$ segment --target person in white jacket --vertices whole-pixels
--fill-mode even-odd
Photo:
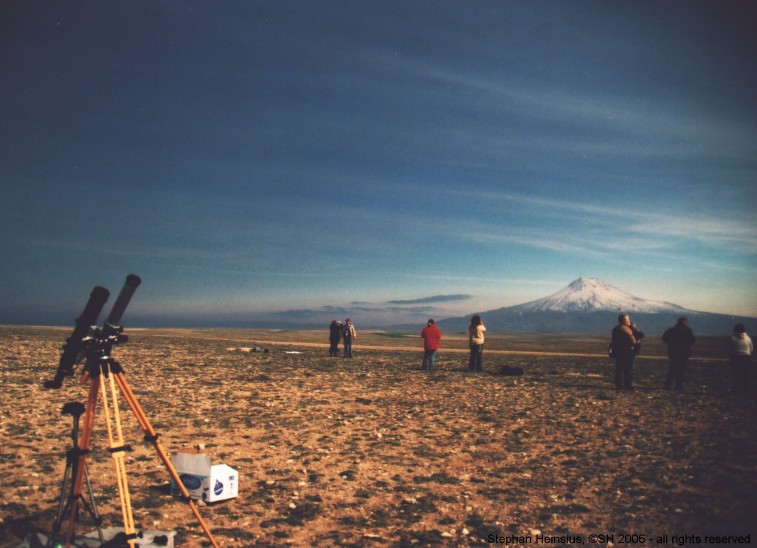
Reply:
[[[734,326],[732,338],[730,340],[730,348],[729,352],[731,362],[733,390],[734,394],[749,394],[751,390],[751,356],[753,352],[753,344],[745,329],[743,324],[739,323]]]
[[[470,349],[469,366],[469,371],[483,371],[483,363],[484,335],[486,329],[480,316],[475,314],[471,319],[469,330],[469,345]]]
[[[356,330],[349,317],[345,322],[342,328],[343,346],[343,352],[345,358],[352,358],[352,344],[357,338],[356,334]]]

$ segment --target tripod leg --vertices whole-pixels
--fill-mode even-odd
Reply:
[[[84,419],[83,431],[79,442],[77,459],[71,493],[71,505],[69,511],[69,523],[66,535],[66,548],[69,548],[75,535],[75,522],[77,517],[79,501],[81,497],[82,487],[86,465],[87,458],[90,448],[92,432],[94,424],[96,402],[98,397],[99,385],[96,380],[91,380],[90,386]]]
[[[159,457],[162,461],[173,480],[179,489],[183,497],[188,504],[208,539],[215,548],[219,548],[218,544],[201,516],[168,456],[158,441],[158,437],[148,420],[137,399],[123,375],[119,372],[112,375],[137,419],[145,434],[145,439],[152,443]]]
[[[55,520],[52,527],[53,534],[48,541],[48,546],[56,545],[56,536],[61,530],[63,519],[67,516],[74,499],[68,489],[73,487],[73,481],[78,463],[79,437],[79,416],[84,413],[85,406],[74,402],[70,402],[64,406],[63,414],[72,415],[73,425],[71,433],[72,447],[66,453],[66,463],[59,502]],[[84,477],[89,495],[89,505],[85,499],[82,503],[84,507],[91,515],[97,527],[100,542],[104,543],[100,521],[88,472],[85,466]]]
[[[72,468],[71,455],[67,453],[67,461],[61,488],[61,492],[55,520],[53,524],[53,532],[59,532],[60,530],[64,514],[64,510],[66,507],[66,501],[68,498],[67,489]]]
[[[98,534],[101,544],[104,542],[103,534],[101,524],[102,522],[97,509],[88,471],[85,467],[84,474],[84,478],[89,494],[89,506],[88,511],[90,512],[97,527]],[[86,500],[83,504],[87,505]]]
[[[125,453],[126,447],[124,443],[115,383],[113,373],[107,374],[103,373],[99,376],[100,388],[103,393],[103,410],[106,423],[110,453],[115,467],[124,528],[124,532],[127,536],[129,544],[132,548],[135,544],[136,532],[133,516],[125,464]],[[106,375],[109,381],[110,395],[107,391],[105,379]]]

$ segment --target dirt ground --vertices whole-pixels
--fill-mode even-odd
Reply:
[[[635,368],[636,391],[616,393],[612,388],[612,366],[606,355],[606,340],[563,337],[495,337],[487,345],[483,373],[467,373],[464,337],[446,336],[434,373],[420,371],[419,337],[380,333],[359,335],[353,359],[327,357],[326,333],[240,330],[131,330],[129,343],[117,346],[113,353],[167,452],[203,443],[214,461],[239,470],[239,497],[198,507],[221,546],[443,546],[547,544],[553,546],[598,543],[604,539],[590,535],[612,535],[611,545],[633,544],[692,545],[708,543],[706,535],[757,536],[753,520],[757,499],[757,400],[732,396],[729,369],[717,345],[705,345],[690,366],[687,386],[682,393],[661,389],[667,365],[659,342],[649,341]],[[17,546],[30,531],[49,531],[55,519],[73,420],[61,414],[63,403],[86,400],[87,388],[70,377],[59,390],[43,389],[43,382],[53,377],[68,329],[0,327],[0,466],[5,494],[0,503],[0,546]],[[187,504],[170,496],[166,470],[122,399],[123,434],[133,448],[125,460],[137,528],[176,531],[176,546],[209,545]],[[88,467],[96,502],[105,526],[121,525],[119,497],[102,417],[97,415]],[[500,374],[503,365],[522,367],[522,377]],[[76,529],[83,532],[95,529],[85,513]]]

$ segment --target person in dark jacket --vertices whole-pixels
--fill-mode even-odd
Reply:
[[[341,338],[342,326],[342,322],[335,320],[333,320],[330,325],[330,332],[329,336],[330,346],[330,357],[338,357],[338,345]]]
[[[627,314],[622,314],[618,316],[618,324],[612,331],[611,347],[615,362],[615,389],[618,390],[624,389],[629,390],[633,390],[632,379],[632,372],[635,356],[639,352],[640,346],[639,340],[645,336],[630,319]]]
[[[695,341],[695,337],[692,330],[688,325],[688,321],[686,317],[682,317],[677,320],[676,325],[666,330],[662,337],[663,342],[668,346],[669,367],[664,385],[666,389],[670,389],[674,385],[676,390],[683,390],[685,373],[689,358],[691,354],[691,348]]]

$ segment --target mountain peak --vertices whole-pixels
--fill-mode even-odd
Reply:
[[[569,288],[574,291],[580,291],[589,289],[592,290],[600,290],[615,289],[610,285],[595,277],[580,277],[569,284],[565,289]]]
[[[627,313],[647,333],[661,333],[674,324],[679,317],[688,317],[692,322],[692,327],[697,334],[724,334],[730,332],[735,322],[740,322],[755,326],[757,318],[748,318],[694,311],[666,302],[651,301],[635,297],[595,277],[582,277],[575,280],[561,290],[545,298],[522,304],[477,313],[483,315],[488,331],[544,333],[603,333],[607,335],[621,313]],[[466,331],[469,315],[437,322],[441,329]]]
[[[591,277],[581,277],[559,291],[545,298],[520,305],[524,311],[586,312],[602,311],[655,313],[666,312],[685,312],[683,308],[673,304],[642,299],[625,292],[597,278]]]

